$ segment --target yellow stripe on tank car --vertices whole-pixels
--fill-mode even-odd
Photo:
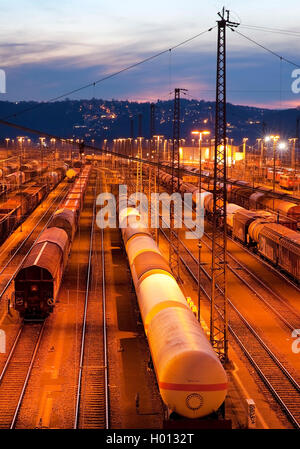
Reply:
[[[162,274],[167,275],[175,280],[174,276],[169,272],[165,270],[161,269],[151,269],[142,275],[138,280],[139,284],[148,277],[155,274]]]
[[[161,255],[161,253],[159,249],[158,248],[156,252],[154,249],[151,248],[150,250],[147,246],[147,248],[143,248],[136,252],[132,264],[134,264],[134,262],[135,258],[141,254],[145,253],[146,252],[152,252]],[[135,236],[132,236],[129,241],[130,241],[131,243]],[[128,253],[128,249],[126,244],[126,253]],[[139,236],[141,236],[141,234],[136,235]]]
[[[187,304],[186,305],[177,301],[178,300],[166,300],[168,301],[161,302],[154,306],[151,310],[147,315],[145,319],[144,326],[146,334],[150,323],[156,314],[160,312],[162,310],[168,308],[181,308],[186,309],[190,311],[190,310]]]

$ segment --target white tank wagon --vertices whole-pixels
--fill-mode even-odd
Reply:
[[[130,223],[122,229],[122,235],[127,254],[141,314],[150,349],[161,396],[166,406],[171,410],[186,418],[201,418],[217,411],[224,401],[227,391],[227,376],[218,358],[194,315],[190,309],[183,294],[171,272],[170,268],[153,239],[149,231],[143,222],[137,210],[131,207],[122,209],[119,216],[119,225],[126,223],[127,215],[133,217],[139,217],[140,221],[134,225]]]

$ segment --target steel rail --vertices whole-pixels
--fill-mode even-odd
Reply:
[[[84,313],[82,327],[82,332],[80,350],[80,354],[79,369],[77,385],[76,402],[75,410],[74,429],[78,429],[79,425],[80,409],[81,396],[82,384],[82,377],[84,365],[85,341],[86,337],[87,315],[88,304],[90,289],[91,265],[93,246],[94,224],[95,218],[96,198],[94,198],[93,206],[92,223],[90,234],[89,252],[88,261],[86,288],[85,294]]]
[[[17,404],[13,408],[13,416],[9,426],[10,430],[14,428],[16,424],[18,415],[24,398],[25,393],[30,377],[34,363],[40,344],[45,326],[45,320],[40,326],[39,332],[37,338],[35,345],[31,354],[28,367],[26,371],[25,378],[22,375],[22,386],[20,394],[18,395]],[[6,375],[11,366],[13,370],[16,369],[20,366],[24,366],[24,361],[22,358],[22,364],[16,364],[15,368],[11,365],[14,361],[14,355],[17,359],[16,350],[21,343],[23,334],[25,329],[29,329],[25,326],[31,326],[23,323],[18,332],[16,336],[13,344],[11,348],[7,359],[0,376],[0,387]],[[11,376],[14,383],[18,378],[18,376]],[[17,385],[13,385],[14,389]]]
[[[60,204],[68,194],[68,189],[67,191],[63,190],[63,194],[59,197],[57,202],[59,203],[52,214],[50,216],[35,240],[34,240],[26,254],[18,265],[16,269],[13,274],[7,282],[3,288],[0,294],[0,300],[10,285],[19,269],[22,265],[27,256],[31,250],[33,246],[47,226],[51,220],[54,212],[56,212],[59,207]],[[46,212],[49,212],[49,210],[51,206],[50,205]],[[15,254],[14,257],[16,256]]]
[[[274,387],[267,377],[246,348],[232,327],[232,325],[229,325],[229,330],[236,340],[250,362],[252,364],[263,381],[282,408],[290,420],[296,428],[300,429],[300,420],[296,418]],[[290,373],[286,369],[275,355],[265,343],[246,319],[237,309],[228,298],[228,303],[237,314],[240,319],[245,325],[267,354],[272,360],[292,386],[300,394],[300,386]],[[191,268],[186,262],[182,256],[180,256],[181,261],[194,281],[197,283],[198,281],[197,277]],[[202,285],[201,289],[210,302],[210,295]],[[167,234],[160,228],[160,230],[168,242],[169,240]],[[203,267],[202,268],[207,277],[212,279]]]

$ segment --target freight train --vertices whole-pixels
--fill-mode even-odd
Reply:
[[[247,209],[263,209],[275,212],[280,218],[287,217],[288,219],[285,223],[290,223],[290,227],[294,227],[296,230],[300,223],[300,205],[289,200],[272,195],[272,192],[266,189],[265,191],[260,191],[247,187],[241,187],[233,186],[228,195],[228,200],[233,203],[235,203]]]
[[[227,190],[227,197],[229,202],[237,204],[247,209],[264,209],[275,213],[281,218],[283,218],[285,224],[284,225],[295,229],[300,228],[300,205],[297,199],[293,200],[284,193],[276,192],[274,195],[271,188],[265,187],[260,187],[259,190],[254,189],[247,181],[239,181],[235,179],[228,179]],[[207,191],[213,191],[213,178],[209,178],[209,173],[207,172],[202,178],[202,188]],[[169,185],[171,181],[171,175],[162,169],[161,172],[161,176],[166,175]],[[196,174],[200,173],[198,168],[194,168],[190,170],[190,172]],[[164,161],[161,165],[165,167],[168,171],[169,165]],[[183,182],[180,178],[179,185],[183,184]],[[143,170],[147,171],[146,165]],[[284,220],[287,216],[288,220]],[[177,184],[177,177],[176,179],[176,186]]]
[[[278,199],[270,198],[262,192],[258,192],[242,187],[238,187],[231,191],[230,199],[235,199],[235,203],[227,203],[227,229],[234,239],[251,248],[263,258],[286,273],[298,283],[300,282],[300,233],[296,231],[300,213],[300,206],[295,204]],[[200,194],[200,201],[204,206],[207,217],[210,219],[213,211],[213,196],[211,192],[203,190]],[[192,184],[184,183],[180,180],[180,191],[183,193],[192,193],[195,204],[198,188]],[[165,186],[170,187],[172,179],[170,174],[163,172],[161,174],[161,181]],[[282,212],[275,214],[270,211],[270,201],[275,201],[275,209]],[[250,209],[242,207],[242,205],[249,206]]]
[[[51,190],[65,177],[65,169],[60,167],[50,172],[45,174],[45,179],[43,183],[35,182],[28,182],[25,189],[16,191],[13,199],[10,199],[0,204],[0,246],[7,238],[21,223],[25,219],[27,215],[31,213],[44,198],[50,190]]]
[[[200,418],[212,414],[217,411],[224,401],[227,391],[227,379],[226,374],[219,360],[186,300],[167,263],[143,221],[137,209],[131,207],[120,208],[119,215],[119,224],[121,228],[124,245],[126,250],[145,331],[148,340],[158,385],[162,399],[169,411],[186,418]],[[131,224],[133,217],[138,217],[138,222]]]
[[[69,168],[66,174],[68,182],[70,183],[74,182],[80,172],[80,168]]]
[[[289,190],[294,190],[299,189],[300,183],[300,176],[296,174],[286,173],[285,173],[280,176],[279,186],[283,188]]]
[[[32,180],[39,176],[47,171],[48,167],[48,163],[44,162],[42,166],[38,161],[34,160],[33,161],[21,165],[21,166],[15,163],[9,163],[4,166],[0,169],[0,196],[11,191]]]
[[[42,233],[30,250],[18,271],[14,279],[15,298],[14,307],[24,319],[31,320],[43,320],[53,311],[67,261],[73,239],[76,231],[90,173],[90,167],[85,167],[82,171],[77,180],[65,199],[60,205],[60,208],[54,214],[48,226]]]

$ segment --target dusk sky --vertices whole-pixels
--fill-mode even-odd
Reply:
[[[47,100],[91,82],[158,52],[169,48],[215,25],[218,11],[222,8],[224,2],[213,0],[152,0],[148,2],[133,0],[107,2],[102,0],[44,0],[40,2],[33,0],[3,0],[0,6],[1,21],[0,34],[1,69],[5,70],[7,81],[7,94],[0,94],[0,100]],[[215,100],[216,42],[217,34],[215,29],[175,50],[128,72],[68,97],[75,99],[84,98],[125,99],[143,101],[170,98],[170,92],[176,87],[188,88],[188,98]],[[228,29],[228,101],[237,104],[283,108],[300,106],[300,95],[291,92],[293,66],[283,62]],[[241,22],[239,31],[300,65],[299,47],[300,43],[300,0],[254,0],[250,1],[232,0],[226,3],[226,7],[232,11],[232,19]],[[287,30],[295,34],[283,34],[247,29],[247,25],[269,27]]]

